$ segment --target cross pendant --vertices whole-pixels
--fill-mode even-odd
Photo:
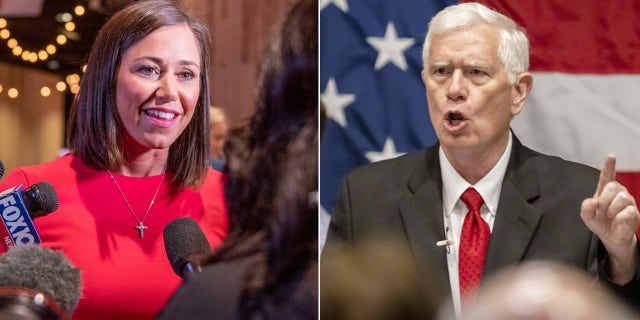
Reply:
[[[144,234],[144,230],[148,228],[147,226],[143,225],[142,221],[141,223],[140,221],[139,224],[134,228],[138,230],[138,232],[139,238],[143,238]]]

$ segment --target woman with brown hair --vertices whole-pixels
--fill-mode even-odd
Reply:
[[[208,168],[209,126],[208,57],[210,53],[209,36],[205,27],[188,15],[172,1],[151,0],[138,2],[125,8],[110,18],[99,32],[89,56],[86,70],[73,104],[68,127],[68,143],[71,153],[48,163],[16,169],[6,177],[1,186],[5,188],[18,184],[29,185],[42,181],[49,181],[58,193],[60,208],[51,215],[34,220],[44,246],[62,250],[82,272],[83,294],[73,319],[152,319],[181,281],[173,272],[166,257],[162,235],[164,227],[177,217],[191,217],[200,224],[212,246],[218,246],[227,233],[228,225],[223,187],[223,175]]]

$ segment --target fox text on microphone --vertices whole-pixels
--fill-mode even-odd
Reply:
[[[19,185],[6,190],[0,194],[0,218],[1,222],[0,231],[0,253],[4,252],[15,245],[28,244],[40,244],[40,239],[33,223],[32,218],[43,216],[58,209],[58,200],[56,192],[48,182],[41,182],[26,189]]]

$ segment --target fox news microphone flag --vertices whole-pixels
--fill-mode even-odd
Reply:
[[[522,112],[512,123],[513,131],[525,145],[544,153],[555,155],[600,169],[608,153],[617,155],[617,180],[624,184],[640,204],[640,148],[634,143],[640,136],[640,114],[636,105],[640,98],[640,35],[636,30],[640,15],[633,1],[608,2],[552,0],[489,0],[480,2],[512,18],[525,29],[531,43],[531,71],[534,75],[534,86]],[[429,20],[440,10],[457,1],[435,0],[320,0],[321,16],[321,106],[326,117],[321,143],[321,242],[322,246],[343,174],[358,166],[422,149],[437,141],[429,119],[425,91],[420,75],[422,68],[421,51]]]

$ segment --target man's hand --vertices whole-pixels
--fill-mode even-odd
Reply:
[[[609,155],[601,172],[594,197],[585,199],[582,203],[581,212],[581,217],[589,229],[600,238],[608,253],[612,281],[620,285],[626,284],[636,275],[640,254],[637,248],[638,240],[635,234],[640,222],[640,215],[634,199],[624,186],[615,181],[615,155]]]

